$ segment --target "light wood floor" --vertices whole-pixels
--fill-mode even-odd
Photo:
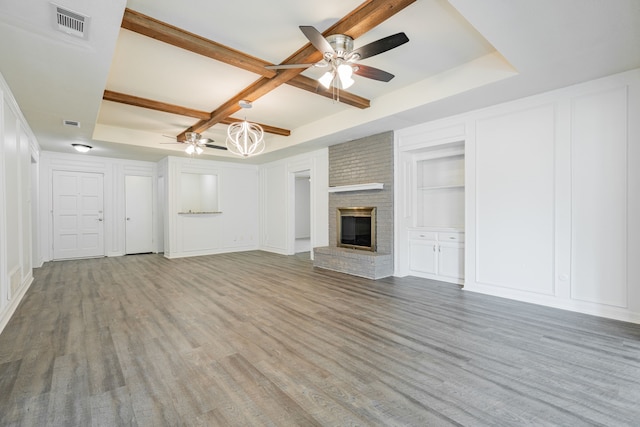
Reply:
[[[457,286],[415,278],[370,280],[314,269],[306,254],[288,257],[258,251],[171,260],[157,254],[48,263],[35,271],[35,281],[0,338],[0,426],[183,425],[285,426],[410,425],[521,426],[640,425],[640,326],[460,291]]]

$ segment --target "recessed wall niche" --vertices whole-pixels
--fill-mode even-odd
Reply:
[[[217,175],[210,174],[188,173],[181,173],[180,182],[180,213],[211,213],[219,211],[219,200],[218,179]]]

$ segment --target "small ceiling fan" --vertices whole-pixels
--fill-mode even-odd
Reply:
[[[218,145],[211,144],[214,140],[207,138],[203,138],[201,134],[194,132],[186,132],[185,135],[186,139],[183,141],[178,141],[170,143],[162,143],[165,144],[186,144],[187,146],[185,152],[190,155],[195,153],[199,155],[204,151],[203,147],[218,149],[223,150],[227,150],[227,147]],[[167,137],[174,138],[169,136],[163,135]]]
[[[314,66],[323,68],[329,67],[328,71],[318,80],[327,89],[332,86],[341,89],[346,89],[354,83],[351,75],[355,74],[367,78],[385,82],[390,81],[395,75],[379,69],[357,63],[359,60],[371,57],[395,48],[409,41],[405,33],[401,32],[378,40],[356,49],[353,48],[353,38],[340,34],[331,35],[325,38],[314,26],[300,26],[299,28],[315,48],[323,54],[323,60],[309,64],[288,64],[265,66],[270,69],[307,68]]]

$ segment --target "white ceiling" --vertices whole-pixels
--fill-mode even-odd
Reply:
[[[297,26],[310,24],[322,32],[361,4],[361,0],[300,1],[296,0],[237,0],[232,2],[153,0],[58,0],[56,4],[90,17],[87,41],[54,30],[52,7],[47,0],[0,0],[0,70],[44,150],[70,152],[73,141],[95,146],[90,155],[156,161],[168,155],[184,155],[180,145],[172,145],[163,135],[175,136],[195,123],[197,119],[101,100],[105,89],[194,109],[211,112],[259,78],[260,76],[120,28],[125,7],[269,62],[278,64],[308,42]],[[361,62],[396,74],[388,84],[356,76],[350,92],[371,100],[371,108],[358,109],[285,84],[253,102],[253,108],[232,116],[292,130],[288,137],[267,134],[267,152],[251,159],[238,159],[223,151],[207,149],[204,159],[239,160],[257,163],[385,131],[392,130],[640,67],[640,0],[418,0],[355,41],[357,47],[403,30],[410,39],[409,43]],[[223,144],[226,126],[218,124],[204,134]],[[62,126],[63,119],[81,121],[81,128]],[[321,70],[309,69],[302,74],[317,79]]]

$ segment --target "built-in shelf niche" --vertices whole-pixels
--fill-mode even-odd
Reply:
[[[464,201],[465,197],[464,160],[464,147],[462,142],[444,147],[426,150],[414,156],[415,186],[415,227],[428,227],[464,229]]]
[[[218,176],[214,174],[189,173],[183,172],[180,176],[180,214],[211,214],[220,212],[219,205]]]

